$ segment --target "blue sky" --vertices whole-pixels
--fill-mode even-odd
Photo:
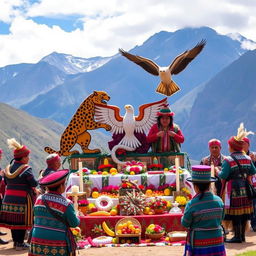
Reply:
[[[28,0],[0,0],[0,66],[23,62],[34,63],[54,51],[81,57],[108,56],[114,55],[120,47],[128,50],[143,43],[149,37],[162,30],[171,31],[186,27],[208,26],[222,34],[239,33],[249,39],[256,41],[255,29],[256,25],[256,1],[252,0],[171,0],[104,0],[40,0],[36,1]],[[255,44],[248,42],[245,47],[251,49],[255,49]]]

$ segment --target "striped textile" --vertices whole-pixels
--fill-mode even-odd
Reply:
[[[227,180],[224,188],[222,192],[223,199],[225,206],[225,220],[250,220],[253,212],[253,207],[252,200],[248,200],[246,189],[246,183],[243,178],[229,179],[233,173],[238,171],[238,166],[234,159],[230,156],[225,158],[223,163],[221,172],[218,174],[221,179]],[[252,175],[256,173],[256,169],[252,163],[250,157],[241,153],[241,152],[232,153],[238,161],[242,169],[246,171],[248,175]]]
[[[221,226],[221,222],[223,218],[223,202],[219,197],[214,195],[210,192],[206,192],[201,200],[200,198],[201,194],[197,194],[187,205],[185,209],[184,214],[181,221],[183,226],[189,229],[185,250],[184,256],[225,256],[226,254],[224,244],[224,240]]]
[[[34,197],[32,189],[37,186],[37,182],[34,177],[32,171],[30,167],[19,162],[15,161],[13,165],[7,167],[6,170],[4,180],[5,178],[6,188],[5,195],[1,207],[0,222],[0,226],[12,229],[29,229],[32,227],[33,217],[32,212]]]
[[[68,248],[71,244],[69,239],[67,235],[67,227],[61,221],[56,218],[49,212],[44,204],[41,196],[39,196],[36,201],[34,208],[34,223],[32,231],[32,236],[29,254],[27,254],[31,256],[40,255],[46,255],[48,256],[53,255],[58,256],[69,255],[73,255],[68,253]],[[75,227],[79,225],[80,220],[76,215],[73,206],[72,202],[61,195],[55,192],[48,192],[44,196],[50,208],[56,213],[64,220],[69,223],[69,227]]]

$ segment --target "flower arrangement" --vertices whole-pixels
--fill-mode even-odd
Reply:
[[[81,229],[78,227],[74,228],[70,228],[74,237],[76,242],[82,240],[83,238],[81,234]]]
[[[133,161],[135,160],[131,161],[126,162],[126,163],[123,167],[123,173],[129,175],[134,175],[141,174],[146,172],[146,166],[142,163],[138,161]]]
[[[101,173],[104,174],[102,173],[107,172],[108,173],[110,169],[114,167],[113,165],[109,164],[109,162],[107,158],[105,158],[103,164],[98,167],[98,170],[103,172]]]
[[[163,165],[159,163],[158,162],[157,158],[155,156],[153,159],[153,163],[147,167],[149,168],[147,169],[155,171],[163,169]]]
[[[166,211],[167,207],[167,201],[159,197],[156,197],[156,198],[152,200],[149,204],[149,207],[157,214],[162,214]]]
[[[88,200],[84,199],[80,200],[78,200],[78,206],[88,206],[89,204]]]
[[[188,188],[184,187],[180,190],[183,192],[184,192],[187,198],[187,200],[191,200],[192,198],[191,192]]]
[[[120,186],[121,189],[136,189],[137,187],[134,183],[129,180],[122,180],[122,182]]]
[[[169,172],[174,173],[176,173],[176,169],[175,165],[173,165],[169,167]],[[187,170],[184,168],[179,167],[179,173],[181,174],[185,171]]]
[[[92,196],[93,198],[97,198],[102,195],[106,195],[112,198],[117,198],[118,196],[119,186],[117,186],[109,185],[104,187],[100,190],[96,187],[92,188]]]
[[[169,196],[172,195],[173,191],[176,191],[176,184],[174,183],[170,183],[172,184],[165,184],[158,187],[158,191],[163,191],[163,193],[165,196]]]
[[[118,186],[108,185],[110,186],[106,186],[102,188],[101,192],[104,192],[112,194],[118,194],[119,188],[119,186]]]
[[[176,202],[179,203],[180,206],[185,206],[187,203],[187,198],[184,196],[177,196],[175,199]]]
[[[161,164],[154,164],[154,163],[150,165],[149,164],[148,169],[155,171],[163,169],[163,165]]]

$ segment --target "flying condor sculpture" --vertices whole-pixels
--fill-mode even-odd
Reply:
[[[151,60],[147,58],[140,56],[131,54],[127,52],[122,49],[119,49],[119,52],[125,57],[140,66],[145,70],[151,74],[156,76],[160,76],[161,81],[157,87],[156,92],[163,94],[167,96],[170,96],[180,90],[179,86],[172,80],[172,75],[176,75],[183,71],[192,60],[201,52],[205,45],[207,41],[203,40],[193,48],[184,52],[176,57],[171,64],[167,67],[161,67]]]

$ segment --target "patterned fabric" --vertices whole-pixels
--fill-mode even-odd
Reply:
[[[66,226],[52,215],[47,209],[42,200],[42,196],[39,196],[36,201],[34,208],[34,225],[32,231],[32,236],[30,250],[29,255],[53,255],[57,256],[62,255],[68,255],[68,246],[71,244],[67,236],[67,231]],[[49,206],[53,210],[65,221],[69,224],[70,227],[74,227],[78,226],[80,222],[75,213],[72,202],[61,195],[54,192],[49,192],[44,195]]]
[[[6,167],[5,176],[6,189],[4,198],[2,204],[1,208],[0,221],[0,226],[12,229],[30,229],[32,226],[33,217],[32,214],[33,203],[34,199],[33,188],[37,186],[37,182],[34,177],[31,167],[23,164],[17,161],[15,161],[13,165]]]
[[[210,167],[211,163],[213,163],[215,167],[221,166],[223,161],[224,161],[225,157],[225,156],[221,154],[222,155],[220,155],[217,157],[215,157],[211,155],[209,155],[201,159],[200,165],[209,165]]]
[[[174,123],[174,126],[169,128],[169,130],[165,132],[165,135],[161,138],[162,137],[157,137],[157,133],[162,130],[155,123],[151,128],[147,137],[147,142],[151,143],[152,151],[157,153],[164,152],[180,152],[180,144],[184,142],[184,137],[178,125]],[[173,137],[170,137],[167,132],[169,131],[173,131],[177,134]]]
[[[223,163],[221,172],[219,173],[219,177],[224,180],[226,180],[225,186],[222,192],[223,200],[225,203],[225,220],[248,220],[251,218],[253,211],[253,207],[252,200],[248,200],[246,189],[246,182],[239,170],[238,166],[234,159],[230,156],[228,156]],[[231,154],[233,156],[237,159],[243,171],[247,173],[247,175],[254,175],[256,172],[255,166],[253,165],[249,156],[245,155],[241,152],[236,152]],[[235,175],[236,173],[236,177],[231,177]]]
[[[223,205],[221,198],[212,194],[211,192],[206,192],[201,200],[200,198],[201,194],[197,194],[187,205],[183,216],[181,222],[184,227],[189,228],[189,231],[184,256],[200,256],[206,256],[210,255],[219,256],[225,256],[226,254],[224,244],[224,240],[222,232],[221,223],[224,216]]]

